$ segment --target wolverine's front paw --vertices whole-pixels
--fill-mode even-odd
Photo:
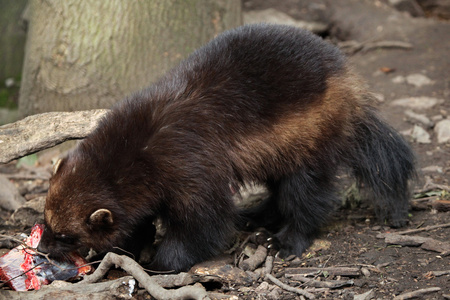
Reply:
[[[299,236],[292,237],[292,236],[286,238],[282,235],[275,238],[278,242],[280,246],[280,250],[277,255],[281,258],[285,258],[291,255],[295,255],[299,257],[301,257],[302,253],[311,245],[313,239],[299,237]]]

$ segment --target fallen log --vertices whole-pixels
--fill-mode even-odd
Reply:
[[[83,111],[71,112],[52,112],[35,115],[30,116],[16,122],[0,126],[0,163],[7,163],[15,159],[46,149],[71,139],[80,139],[86,137],[97,125],[99,120],[105,115],[108,110],[104,109]]]

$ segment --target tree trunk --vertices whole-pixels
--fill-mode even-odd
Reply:
[[[131,92],[147,86],[187,55],[222,31],[240,25],[241,21],[241,0],[161,0],[131,1],[111,0],[107,1],[47,0],[31,0],[30,7],[31,12],[19,106],[19,111],[21,116],[51,111],[67,111],[100,108],[107,108]]]

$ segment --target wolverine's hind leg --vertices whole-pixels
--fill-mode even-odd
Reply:
[[[300,256],[318,234],[320,227],[326,223],[336,206],[338,199],[334,192],[333,183],[335,172],[332,168],[320,168],[316,169],[306,168],[296,172],[295,174],[283,178],[274,186],[273,195],[277,200],[278,211],[284,219],[283,225],[278,233],[275,235],[281,245],[280,256],[283,257],[293,254]]]

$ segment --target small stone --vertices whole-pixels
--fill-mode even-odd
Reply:
[[[444,118],[443,116],[439,114],[439,115],[432,116],[431,119],[433,122],[437,122],[443,120]]]
[[[41,197],[38,197],[27,202],[16,210],[11,216],[11,220],[13,224],[21,225],[23,226],[30,227],[37,223],[43,223],[45,200],[45,196]]]
[[[394,77],[392,80],[393,83],[398,83],[396,84],[404,83],[406,80],[404,76],[399,75],[399,76]]]
[[[421,87],[424,85],[429,85],[434,83],[433,81],[424,75],[418,73],[416,74],[412,74],[407,76],[406,78],[406,82],[411,85],[413,85],[417,87]]]
[[[255,292],[260,293],[269,291],[270,285],[268,282],[264,281],[255,289]]]
[[[420,110],[427,109],[431,108],[438,104],[444,103],[444,100],[431,97],[412,97],[408,98],[405,98],[399,99],[392,101],[391,105],[405,107],[407,107],[411,109],[416,109]]]
[[[267,298],[271,300],[276,300],[281,298],[281,296],[282,290],[280,288],[276,287],[267,295]]]
[[[431,143],[430,134],[424,129],[420,126],[416,125],[414,127],[411,135],[416,142],[419,143],[423,144],[427,144]]]
[[[353,299],[356,300],[366,300],[373,299],[375,297],[375,293],[374,293],[373,289],[365,293],[357,295],[354,295]]]
[[[361,273],[366,277],[370,277],[371,273],[370,272],[367,268],[363,267],[362,269],[361,267]]]
[[[410,119],[417,121],[421,123],[427,127],[427,128],[431,128],[433,125],[433,123],[426,115],[422,114],[418,114],[414,112],[411,110],[406,110],[405,113]]]
[[[435,127],[434,130],[437,136],[438,143],[442,144],[450,141],[450,121],[449,119],[445,119],[443,120],[438,122]]]
[[[433,173],[435,172],[439,173],[443,173],[443,168],[440,166],[429,166],[422,168],[422,172],[429,172]]]
[[[7,210],[15,210],[22,206],[26,201],[21,195],[16,187],[7,177],[0,173],[0,207]]]

